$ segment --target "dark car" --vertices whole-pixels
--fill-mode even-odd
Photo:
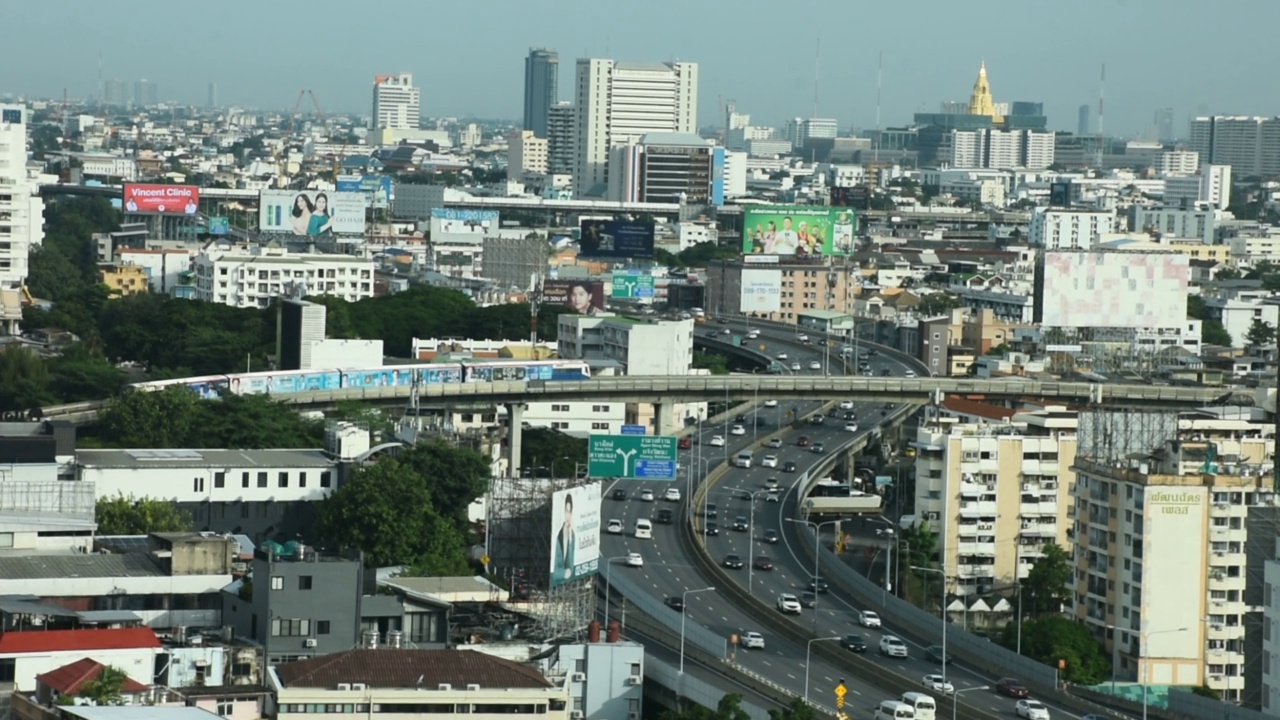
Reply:
[[[932,645],[925,648],[925,657],[927,661],[936,663],[940,665],[946,664],[946,661],[942,646]]]
[[[679,449],[690,449],[693,445],[691,436],[684,436],[679,439],[677,445]]]
[[[808,447],[810,444],[810,440],[808,436],[799,436],[796,441],[796,447]]]
[[[809,422],[813,425],[822,425],[825,421],[825,417],[820,414],[816,414],[811,416]]]
[[[655,521],[660,524],[673,524],[674,520],[674,512],[669,509],[661,509],[656,513]]]
[[[747,531],[749,527],[747,518],[743,516],[737,516],[733,522],[733,529],[736,531]]]
[[[892,375],[892,370],[889,368],[883,368],[879,371],[879,375],[883,377],[887,377]]]
[[[763,538],[764,542],[771,544],[777,544],[780,540],[779,532],[775,529],[767,529],[764,531]]]
[[[845,411],[843,415],[843,420],[856,420],[858,415],[853,411]]]
[[[743,424],[747,423],[747,419],[745,414],[739,414],[734,417],[733,422],[737,424]]]
[[[827,340],[825,339],[820,339],[816,342],[818,346],[825,347],[829,344]]]
[[[996,688],[998,693],[1014,698],[1026,698],[1030,695],[1028,689],[1018,680],[1011,678],[1001,678],[998,682]]]
[[[851,634],[844,636],[841,640],[841,647],[856,653],[865,653],[867,650],[867,645],[862,635]]]
[[[766,556],[759,556],[755,558],[753,565],[756,570],[765,571],[772,571],[774,567],[772,560]]]
[[[618,489],[613,491],[612,496],[613,500],[618,501],[625,501],[627,498],[627,491],[624,489]]]
[[[682,598],[677,596],[671,596],[664,599],[664,604],[670,608],[678,612],[683,612],[684,608],[684,603]]]
[[[800,597],[800,603],[804,608],[815,609],[818,605],[818,599],[816,594],[812,592],[803,592]]]
[[[719,528],[715,522],[708,522],[705,526],[704,531],[706,536],[719,536]]]
[[[819,578],[820,579],[812,579],[808,582],[806,588],[820,594],[829,592],[829,586],[826,582]]]
[[[718,515],[718,510],[716,504],[710,503],[705,505],[703,515],[706,518],[716,518]]]
[[[815,442],[811,448],[811,452],[818,454],[822,454],[825,450],[825,446],[823,442]]]
[[[789,461],[784,464],[783,471],[788,473],[792,473],[796,472],[798,468],[797,464],[793,461]]]
[[[736,554],[728,554],[722,562],[723,567],[731,569],[741,569],[745,566],[743,560]]]

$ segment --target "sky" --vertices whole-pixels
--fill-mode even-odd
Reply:
[[[984,59],[996,101],[1044,101],[1051,128],[1075,130],[1078,105],[1091,104],[1096,117],[1102,64],[1106,63],[1105,128],[1109,134],[1153,138],[1153,111],[1171,106],[1180,136],[1195,114],[1280,115],[1280,95],[1271,76],[1277,58],[1271,33],[1280,25],[1280,2],[1273,0],[914,0],[910,3],[839,0],[574,0],[459,2],[440,0],[221,0],[189,6],[151,1],[5,0],[23,7],[4,18],[7,63],[0,63],[0,94],[34,97],[95,96],[100,56],[103,77],[132,83],[142,77],[158,82],[160,100],[203,105],[209,82],[217,82],[220,104],[269,109],[291,109],[301,90],[312,89],[324,112],[368,112],[373,75],[411,71],[422,92],[423,115],[521,118],[524,56],[533,45],[559,50],[561,98],[569,100],[577,57],[607,57],[628,61],[690,61],[699,63],[699,125],[722,123],[722,103],[731,100],[758,125],[780,125],[791,117],[813,115],[815,69],[818,80],[818,117],[837,117],[842,128],[876,127],[877,63],[883,62],[881,126],[903,125],[917,112],[936,112],[941,100],[966,100]]]

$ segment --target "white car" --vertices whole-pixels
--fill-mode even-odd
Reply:
[[[839,402],[839,408],[842,410],[853,410],[853,402],[849,400]]]
[[[671,502],[679,502],[681,498],[681,494],[678,488],[673,487],[666,490],[664,496],[664,500]]]
[[[744,426],[739,424],[734,424],[730,430],[730,434],[736,436],[741,436],[746,434]]]
[[[725,446],[726,442],[724,437],[719,435],[715,435],[709,440],[709,445],[715,447],[721,447]]]
[[[922,679],[922,685],[927,688],[933,691],[948,695],[954,694],[955,688],[953,684],[945,679],[942,675],[936,674],[925,675]]]
[[[788,356],[786,352],[781,352],[776,355],[777,360],[788,360]]]
[[[776,468],[778,464],[778,457],[775,455],[765,455],[761,462],[762,467],[772,468]]]
[[[753,649],[759,649],[763,650],[765,647],[764,638],[760,633],[752,631],[741,633],[740,640],[741,644],[744,648]]]
[[[810,337],[806,334],[800,333],[802,334],[797,335],[797,340],[803,343],[809,341]]]
[[[640,500],[644,502],[654,502],[655,498],[654,494],[652,490],[644,489],[646,490],[642,490],[639,496]]]
[[[861,626],[865,628],[880,628],[882,624],[881,620],[877,613],[867,610],[858,612],[858,621]]]
[[[777,601],[777,607],[779,611],[785,614],[801,614],[802,608],[799,600],[795,595],[789,594],[781,594]]]
[[[765,401],[764,406],[768,408],[773,408],[778,406],[778,401],[775,399],[770,399]]]
[[[792,362],[789,368],[793,371],[799,371],[803,368],[799,362]]]
[[[1022,699],[1017,702],[1015,706],[1015,710],[1018,716],[1027,720],[1049,720],[1050,716],[1048,708],[1043,704],[1038,701],[1029,699]]]
[[[882,636],[879,646],[879,650],[880,654],[890,657],[903,658],[908,658],[908,648],[904,641],[897,637],[890,635]]]
[[[615,519],[609,520],[605,531],[610,534],[623,534],[624,530],[624,526],[621,520]]]
[[[809,368],[812,370],[821,370],[822,366],[821,362],[816,360],[809,363]]]
[[[643,567],[644,563],[643,559],[640,553],[632,552],[627,555],[626,564],[629,567]]]
[[[858,425],[855,423],[846,423],[843,429],[847,432],[852,432],[856,433],[858,430]]]
[[[916,373],[912,370],[909,369],[904,372],[904,377],[908,378],[912,378],[916,377]]]
[[[766,445],[771,448],[781,448],[783,443],[781,438],[776,437],[769,440]]]
[[[732,334],[732,333],[731,329],[726,327],[721,330],[721,334],[727,336]]]

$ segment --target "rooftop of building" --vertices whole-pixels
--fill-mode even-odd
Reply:
[[[639,142],[643,145],[691,147],[709,147],[712,142],[694,133],[657,132],[644,134]]]
[[[1159,460],[1152,456],[1132,457],[1113,460],[1094,459],[1077,456],[1072,466],[1074,471],[1121,482],[1125,482],[1140,486],[1149,486],[1225,488],[1272,490],[1271,474],[1262,468],[1249,474],[1229,474],[1213,472],[1190,472],[1183,474],[1162,473]]]
[[[33,553],[29,550],[22,550],[20,555],[0,555],[0,580],[68,579],[75,578],[145,577],[164,577],[168,574],[145,553],[104,554],[62,553]]]
[[[263,468],[300,467],[328,468],[335,466],[335,461],[319,449],[263,449],[241,450],[219,449],[180,449],[166,450],[144,449],[81,449],[76,452],[77,464],[82,467],[103,468],[185,468],[194,467],[237,468]]]
[[[157,648],[162,646],[153,629],[145,627],[124,628],[57,630],[7,631],[0,635],[0,655],[119,649]]]
[[[957,396],[947,396],[942,403],[942,407],[948,411],[960,415],[979,417],[992,420],[1006,421],[1013,417],[1018,412],[1013,409]]]
[[[417,688],[433,690],[443,683],[460,690],[472,684],[487,689],[544,689],[554,687],[537,669],[475,651],[446,649],[430,650],[386,648],[382,649],[354,649],[307,660],[281,664],[274,668],[283,687],[314,688],[336,688],[339,683],[362,683],[372,688]]]
[[[222,716],[197,707],[158,706],[140,705],[112,706],[82,706],[61,706],[57,709],[64,717],[75,718],[81,720],[222,720]]]
[[[410,594],[420,596],[424,599],[444,603],[475,602],[487,602],[496,597],[506,597],[506,591],[484,578],[477,576],[465,577],[394,577],[385,579],[381,584],[401,589]]]
[[[87,684],[98,679],[107,667],[90,658],[83,658],[37,676],[37,681],[63,695],[75,695]],[[126,676],[120,689],[121,693],[130,694],[143,692],[147,690],[146,686]]]

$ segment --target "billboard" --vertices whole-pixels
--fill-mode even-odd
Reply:
[[[365,211],[367,199],[362,193],[311,191],[265,190],[260,193],[259,228],[262,232],[286,233],[299,236],[326,237],[337,235],[363,235],[365,231]]]
[[[650,299],[654,297],[655,280],[652,275],[636,273],[620,272],[613,272],[612,277],[612,288],[611,297],[615,299]]]
[[[1163,328],[1185,325],[1191,259],[1185,254],[1165,252],[1048,251],[1044,253],[1042,308],[1042,326],[1066,328]]]
[[[390,201],[394,199],[392,180],[391,176],[373,175],[362,176],[354,175],[344,175],[337,179],[335,186],[337,192],[361,193],[369,197],[369,207],[376,209],[384,209],[389,207]]]
[[[590,280],[545,280],[542,285],[542,304],[548,306],[567,306],[578,314],[595,315],[605,310],[605,295],[603,282]]]
[[[781,271],[776,269],[744,268],[741,272],[741,290],[740,311],[744,313],[771,313],[780,311],[781,283]]]
[[[782,255],[815,256],[845,255],[853,252],[857,223],[856,214],[853,210],[820,206],[757,206],[744,209],[743,255]]]
[[[431,211],[430,228],[430,238],[432,243],[481,244],[486,236],[495,234],[499,228],[499,212],[495,210],[477,210],[453,208],[436,208]]]
[[[655,225],[651,222],[608,220],[591,219],[582,221],[580,227],[579,256],[593,258],[654,258],[655,232]]]
[[[124,184],[122,203],[124,212],[138,214],[160,214],[193,215],[198,212],[200,190],[197,186],[181,185]]]
[[[594,574],[598,571],[601,524],[601,482],[594,482],[589,484],[558,491],[552,494],[551,517],[552,546],[550,562],[550,585],[556,587]]]
[[[620,435],[593,435],[589,436],[588,459],[588,473],[589,477],[650,480],[674,480],[676,475],[677,455],[677,441],[675,437],[624,433]]]
[[[230,222],[228,217],[224,216],[208,216],[208,233],[211,235],[226,235],[230,233]]]

